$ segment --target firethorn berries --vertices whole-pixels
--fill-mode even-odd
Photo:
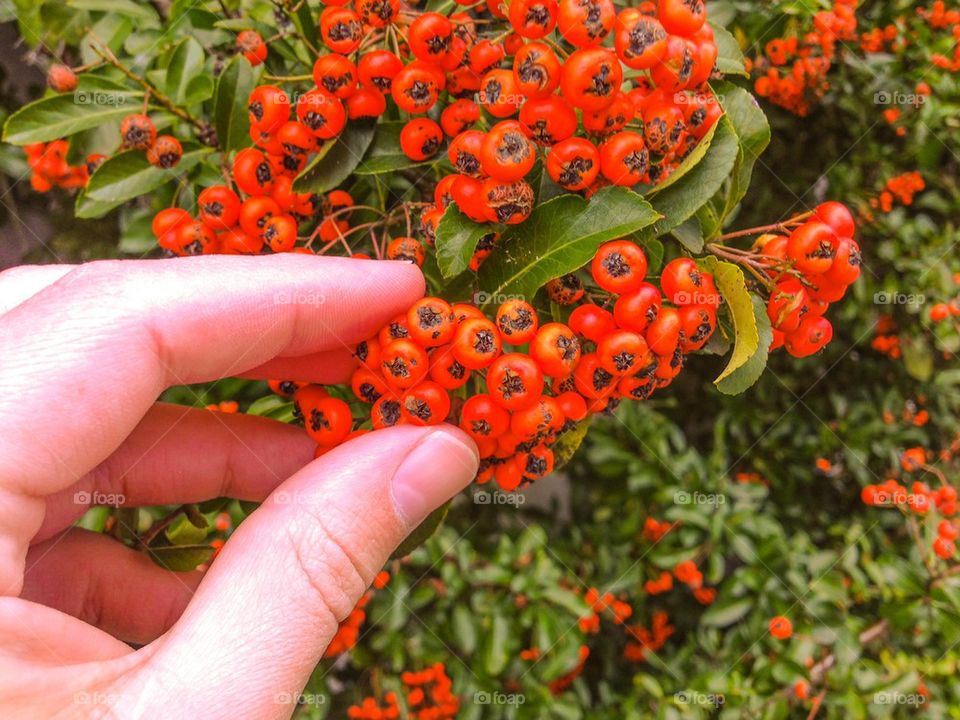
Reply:
[[[78,86],[78,79],[76,74],[72,69],[65,65],[61,64],[54,64],[49,69],[47,75],[47,83],[50,88],[56,92],[61,93],[67,93],[75,91]]]
[[[497,438],[507,432],[510,427],[511,416],[508,411],[486,394],[479,394],[470,397],[465,403],[461,412],[460,427],[469,434],[478,440]]]
[[[239,151],[233,160],[233,175],[234,181],[239,189],[248,195],[257,196],[269,194],[273,188],[274,172],[263,153],[253,147]]]
[[[634,243],[627,240],[617,240],[606,243],[599,248],[591,264],[591,273],[596,283],[603,289],[616,294],[626,293],[638,289],[644,281],[647,270],[647,258],[642,249]]]
[[[603,175],[611,184],[630,187],[637,184],[643,180],[650,166],[650,155],[642,135],[631,131],[622,131],[605,140],[600,147],[600,168]]]
[[[539,329],[530,346],[530,354],[538,363],[546,375],[555,378],[567,377],[573,372],[580,358],[581,352],[579,341],[571,328],[561,323],[548,323]]]
[[[254,89],[248,99],[248,112],[251,125],[260,131],[268,133],[272,132],[289,119],[290,111],[290,101],[288,95],[278,87],[270,85],[261,85]]]
[[[783,616],[776,616],[769,621],[769,631],[772,636],[779,640],[785,640],[791,637],[793,630],[792,622],[787,618]]]
[[[381,357],[381,366],[388,384],[398,388],[404,389],[412,387],[424,379],[429,370],[429,359],[423,348],[413,341],[408,339],[397,339],[384,346]]]
[[[407,318],[408,335],[410,339],[425,347],[434,347],[446,344],[452,340],[456,330],[456,322],[452,308],[447,302],[439,298],[429,297],[416,302],[408,311]]]
[[[708,304],[714,305],[719,304],[720,297],[710,276],[700,270],[695,261],[689,258],[678,258],[668,263],[664,268],[661,275],[661,288],[666,299],[675,305]]]
[[[560,305],[572,305],[580,300],[584,295],[584,290],[583,283],[577,275],[571,273],[552,280],[547,283],[546,288],[547,293],[551,301]]]
[[[200,218],[204,223],[217,230],[224,230],[233,227],[239,220],[241,205],[241,201],[233,190],[225,186],[213,186],[204,189],[198,196],[198,206]]]
[[[503,121],[498,123],[486,134],[481,147],[481,165],[483,172],[493,178],[503,181],[516,181],[521,179],[532,169],[536,156],[534,144],[528,139],[520,123],[513,121]]]
[[[797,270],[806,275],[817,275],[827,272],[830,268],[836,253],[837,236],[830,226],[820,222],[813,221],[805,223],[791,233],[788,241],[787,250],[788,257],[793,260]]]
[[[140,114],[133,114],[125,117],[121,123],[120,130],[122,145],[125,149],[147,150],[155,144],[157,137],[157,129],[148,116]]]
[[[568,57],[563,66],[560,85],[562,94],[566,100],[579,109],[587,111],[599,110],[609,105],[620,88],[623,79],[622,68],[618,59],[612,51],[604,48],[589,48],[576,51]]]
[[[401,399],[401,412],[403,417],[413,425],[434,425],[443,422],[449,414],[451,405],[450,398],[446,390],[436,382],[424,381],[407,391]]]
[[[500,353],[501,345],[501,339],[496,324],[485,318],[468,318],[459,323],[456,331],[452,349],[454,356],[460,364],[467,368],[474,369],[480,369],[488,367]]]
[[[421,267],[425,259],[425,254],[423,246],[419,241],[414,238],[406,237],[399,237],[392,240],[387,247],[387,258],[394,260],[401,260],[414,263]]]
[[[693,35],[703,26],[706,19],[706,10],[703,0],[658,0],[657,7],[657,16],[665,30],[676,35],[687,36]]]
[[[582,190],[592,185],[600,171],[600,154],[596,147],[589,140],[574,137],[563,140],[551,147],[546,160],[546,169],[552,180],[565,189],[572,191]]]
[[[616,327],[614,316],[608,311],[594,304],[586,303],[575,308],[571,314],[568,321],[569,325],[574,332],[583,337],[596,343],[605,335]]]
[[[251,65],[256,66],[264,62],[268,53],[266,45],[259,33],[253,30],[243,30],[237,36],[236,41],[236,45]]]
[[[513,68],[517,89],[528,98],[533,99],[551,95],[560,83],[562,65],[553,50],[546,43],[536,42],[531,42],[522,46],[514,57]]]
[[[294,402],[296,410],[303,419],[308,434],[321,446],[330,447],[340,444],[351,431],[353,422],[349,405],[341,399],[332,397],[318,386],[308,385],[297,390],[294,395]]]
[[[401,149],[408,158],[417,162],[424,161],[435,155],[443,144],[444,136],[442,129],[436,122],[427,118],[415,118],[404,125],[401,131],[400,138]]]
[[[183,150],[179,141],[175,138],[169,135],[164,135],[157,138],[153,145],[147,151],[147,159],[150,164],[163,169],[170,169],[179,164],[183,154]]]
[[[487,391],[493,400],[506,409],[512,411],[520,410],[537,402],[542,393],[544,384],[543,372],[535,361],[528,356],[518,353],[508,353],[494,360],[488,369],[486,377]]]
[[[301,96],[297,102],[296,113],[300,122],[307,127],[314,136],[322,140],[330,139],[337,136],[345,126],[347,117],[346,112],[340,99],[323,89],[315,88]]]
[[[638,8],[624,8],[617,17],[615,27],[615,46],[618,57],[630,68],[643,70],[653,68],[667,52],[667,32],[656,18],[645,14]]]
[[[531,341],[536,333],[538,325],[538,320],[535,309],[527,302],[519,299],[510,299],[499,306],[496,316],[496,323],[503,341],[512,345],[522,345]]]

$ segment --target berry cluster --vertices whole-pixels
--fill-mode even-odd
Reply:
[[[927,527],[939,517],[940,521],[936,528],[936,536],[932,542],[932,549],[937,556],[944,560],[953,559],[956,550],[955,543],[959,533],[956,516],[959,509],[957,488],[948,482],[946,476],[928,462],[928,452],[921,446],[906,448],[900,456],[900,469],[906,474],[929,473],[939,479],[939,487],[933,489],[926,483],[919,480],[912,481],[909,488],[892,477],[881,483],[866,485],[861,492],[861,500],[868,506],[898,508],[903,512],[921,518],[928,518]],[[960,446],[960,435],[949,447],[940,453],[940,460],[949,461]]]
[[[592,280],[607,293],[610,310],[591,302],[583,302],[571,311],[567,323],[552,322],[541,325],[536,310],[524,300],[512,299],[500,305],[493,320],[469,303],[451,305],[440,298],[425,297],[355,349],[360,365],[350,381],[354,397],[369,405],[369,428],[378,429],[404,423],[432,426],[450,418],[476,440],[482,460],[477,480],[481,484],[493,479],[506,492],[551,473],[555,461],[551,447],[566,429],[625,398],[644,400],[679,374],[686,354],[702,348],[716,327],[716,313],[720,298],[711,275],[700,270],[692,259],[681,258],[668,263],[660,277],[661,288],[646,281],[647,259],[640,246],[623,239],[601,245],[591,264]],[[277,389],[293,389],[296,412],[319,447],[319,454],[368,429],[356,426],[349,403],[320,386],[287,384]],[[474,392],[454,405],[450,396],[473,381]],[[582,299],[582,287],[563,297],[569,303]],[[563,289],[575,284],[569,279]]]
[[[49,192],[53,187],[72,189],[85,187],[90,176],[107,157],[100,155],[90,155],[83,164],[75,166],[70,165],[67,160],[69,145],[64,139],[47,143],[28,144],[24,149],[31,172],[31,185],[34,190],[41,193]]]
[[[145,114],[132,114],[125,117],[121,123],[120,130],[122,150],[141,150],[146,152],[146,157],[151,164],[162,169],[170,169],[179,164],[183,154],[182,144],[173,135],[164,135],[158,136],[156,127],[150,118]]]
[[[420,671],[401,673],[401,681],[405,688],[404,703],[409,713],[403,716],[416,720],[451,720],[456,717],[459,710],[459,699],[452,691],[452,683],[442,663],[437,663],[432,666]],[[400,717],[400,707],[398,695],[391,691],[384,695],[383,706],[373,697],[366,698],[359,704],[348,708],[347,717],[353,720],[392,720]]]
[[[785,279],[778,279],[769,299],[767,310],[773,327],[774,339],[771,350],[784,346],[793,357],[806,357],[819,351],[831,341],[833,332],[832,325],[824,316],[830,304],[842,298],[848,288],[859,276],[861,263],[859,246],[853,238],[855,227],[853,217],[845,206],[835,202],[826,202],[816,207],[811,217],[786,235],[769,234],[758,238],[757,247],[762,256],[772,259],[775,271],[787,264],[795,274]]]
[[[476,38],[470,31],[433,12],[419,16],[410,26],[410,46],[416,60],[392,77],[392,96],[403,110],[416,114],[428,111],[436,100],[435,93],[417,90],[403,74],[416,65],[424,87],[432,82],[422,64],[448,66],[447,89],[456,95],[472,92],[478,101],[462,96],[443,109],[439,121],[417,117],[406,124],[401,135],[402,150],[412,159],[420,162],[437,154],[449,136],[447,156],[455,172],[444,177],[437,188],[435,208],[425,213],[425,224],[434,229],[450,201],[474,221],[512,224],[523,221],[532,210],[534,193],[526,179],[542,149],[545,169],[553,181],[566,191],[591,193],[603,185],[655,184],[665,179],[723,113],[707,84],[718,51],[701,1],[662,0],[617,12],[611,0],[527,0],[511,3],[507,17],[516,35],[509,43]],[[555,28],[576,50],[568,55],[545,37]],[[636,75],[633,89],[623,92],[623,66],[647,73]],[[485,130],[473,127],[481,122],[481,107],[500,121]],[[599,46],[612,31],[615,49]],[[402,67],[398,59],[391,58],[393,68]],[[509,67],[501,66],[510,55]]]
[[[771,40],[764,46],[765,53],[750,64],[750,68],[759,74],[754,85],[757,94],[801,117],[806,116],[812,107],[826,92],[830,86],[826,76],[834,62],[837,44],[856,39],[857,20],[854,13],[859,0],[836,0],[831,10],[819,11],[813,18],[814,29],[799,38],[793,35]]]

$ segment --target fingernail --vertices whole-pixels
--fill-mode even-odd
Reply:
[[[392,492],[396,507],[411,528],[416,527],[433,511],[469,484],[475,478],[479,463],[479,456],[474,444],[463,432],[452,428],[437,428],[412,450],[403,461],[393,477]]]

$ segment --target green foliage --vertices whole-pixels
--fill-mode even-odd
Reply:
[[[755,277],[713,256],[704,260],[724,298],[719,332],[703,354],[694,355],[668,391],[567,431],[554,447],[561,473],[517,497],[478,485],[435,514],[391,559],[389,584],[372,595],[360,642],[347,656],[322,663],[306,691],[322,694],[330,703],[297,711],[301,716],[338,717],[374,687],[388,689],[402,671],[444,662],[467,718],[779,718],[811,716],[811,703],[795,699],[791,685],[805,679],[823,699],[816,718],[956,717],[960,632],[960,576],[929,554],[938,518],[863,505],[860,488],[891,478],[940,484],[935,474],[906,475],[897,460],[906,447],[925,447],[949,483],[958,475],[955,441],[960,430],[960,330],[955,322],[930,322],[930,306],[956,298],[960,95],[956,76],[930,65],[932,53],[950,54],[954,40],[923,22],[914,3],[898,0],[857,8],[860,31],[896,23],[912,41],[896,52],[866,53],[845,42],[829,73],[830,88],[804,119],[753,97],[744,64],[774,38],[809,32],[821,3],[711,2],[723,81],[711,81],[727,113],[659,187],[601,190],[588,202],[553,185],[538,164],[534,216],[518,226],[481,226],[448,207],[436,233],[436,257],[424,265],[433,293],[487,299],[488,310],[506,296],[525,296],[546,316],[562,319],[564,310],[546,303],[540,288],[551,279],[583,267],[604,240],[627,236],[645,245],[654,276],[665,258],[704,254],[726,229],[770,224],[831,197],[855,209],[864,261],[863,277],[829,313],[836,339],[823,354],[800,362],[767,350],[773,335]],[[28,47],[71,47],[84,62],[95,62],[94,34],[175,103],[216,128],[218,148],[200,146],[194,129],[152,98],[149,113],[184,142],[185,157],[173,172],[151,168],[139,153],[114,153],[76,199],[76,217],[107,218],[77,241],[55,237],[55,252],[77,259],[149,252],[149,220],[155,209],[176,204],[192,210],[198,190],[217,181],[235,151],[249,145],[246,98],[259,75],[309,75],[312,54],[292,35],[272,43],[266,69],[254,69],[241,57],[226,58],[238,29],[254,28],[273,35],[279,4],[227,2],[244,16],[225,19],[217,3],[136,3],[125,0],[72,0],[67,3],[15,1],[5,20],[15,19]],[[392,111],[327,143],[297,180],[297,190],[348,189],[359,203],[387,209],[403,197],[425,197],[448,167],[442,153],[433,162],[412,162],[398,148],[402,120]],[[84,72],[77,95],[50,95],[4,114],[4,141],[20,145],[71,137],[73,160],[98,150],[122,117],[143,105],[143,90],[111,67]],[[188,570],[211,560],[215,519],[224,512],[237,526],[256,505],[222,499],[196,507],[148,509],[125,518],[149,540],[151,557],[172,570]],[[293,405],[257,382],[230,380],[170,390],[163,399],[196,406],[237,399],[243,412],[293,423]],[[641,662],[624,657],[631,636],[605,612],[596,635],[584,627],[593,614],[584,598],[589,588],[610,592],[633,609],[627,625],[649,628],[656,612],[666,612],[675,633]],[[717,598],[705,606],[678,580],[667,594],[648,593],[645,583],[691,559]],[[927,188],[887,213],[875,206],[887,180],[911,169],[921,172]],[[922,81],[932,92],[888,124],[874,93],[912,93]],[[318,6],[283,2],[291,27],[316,47]],[[894,324],[901,356],[891,359],[871,346],[882,317]],[[499,250],[475,274],[467,270],[478,242],[495,229]],[[26,172],[22,152],[0,147],[0,171],[14,179]],[[792,618],[795,636],[786,643],[771,639],[766,624],[778,613]],[[578,666],[583,645],[591,651],[582,673],[565,692],[551,685]],[[111,511],[98,507],[80,525],[105,532]],[[661,539],[645,532],[647,519],[676,524]],[[50,196],[51,215],[73,217],[69,204]],[[407,218],[398,213],[390,229],[405,236]],[[106,92],[111,103],[79,102]]]

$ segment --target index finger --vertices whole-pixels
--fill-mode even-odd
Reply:
[[[418,269],[410,264],[289,254],[266,257],[202,257],[167,260],[97,262],[79,267],[0,318],[0,477],[7,490],[30,495],[47,494],[75,480],[110,455],[166,387],[242,374],[275,358],[308,356],[352,346],[369,336],[424,293],[424,281]]]

